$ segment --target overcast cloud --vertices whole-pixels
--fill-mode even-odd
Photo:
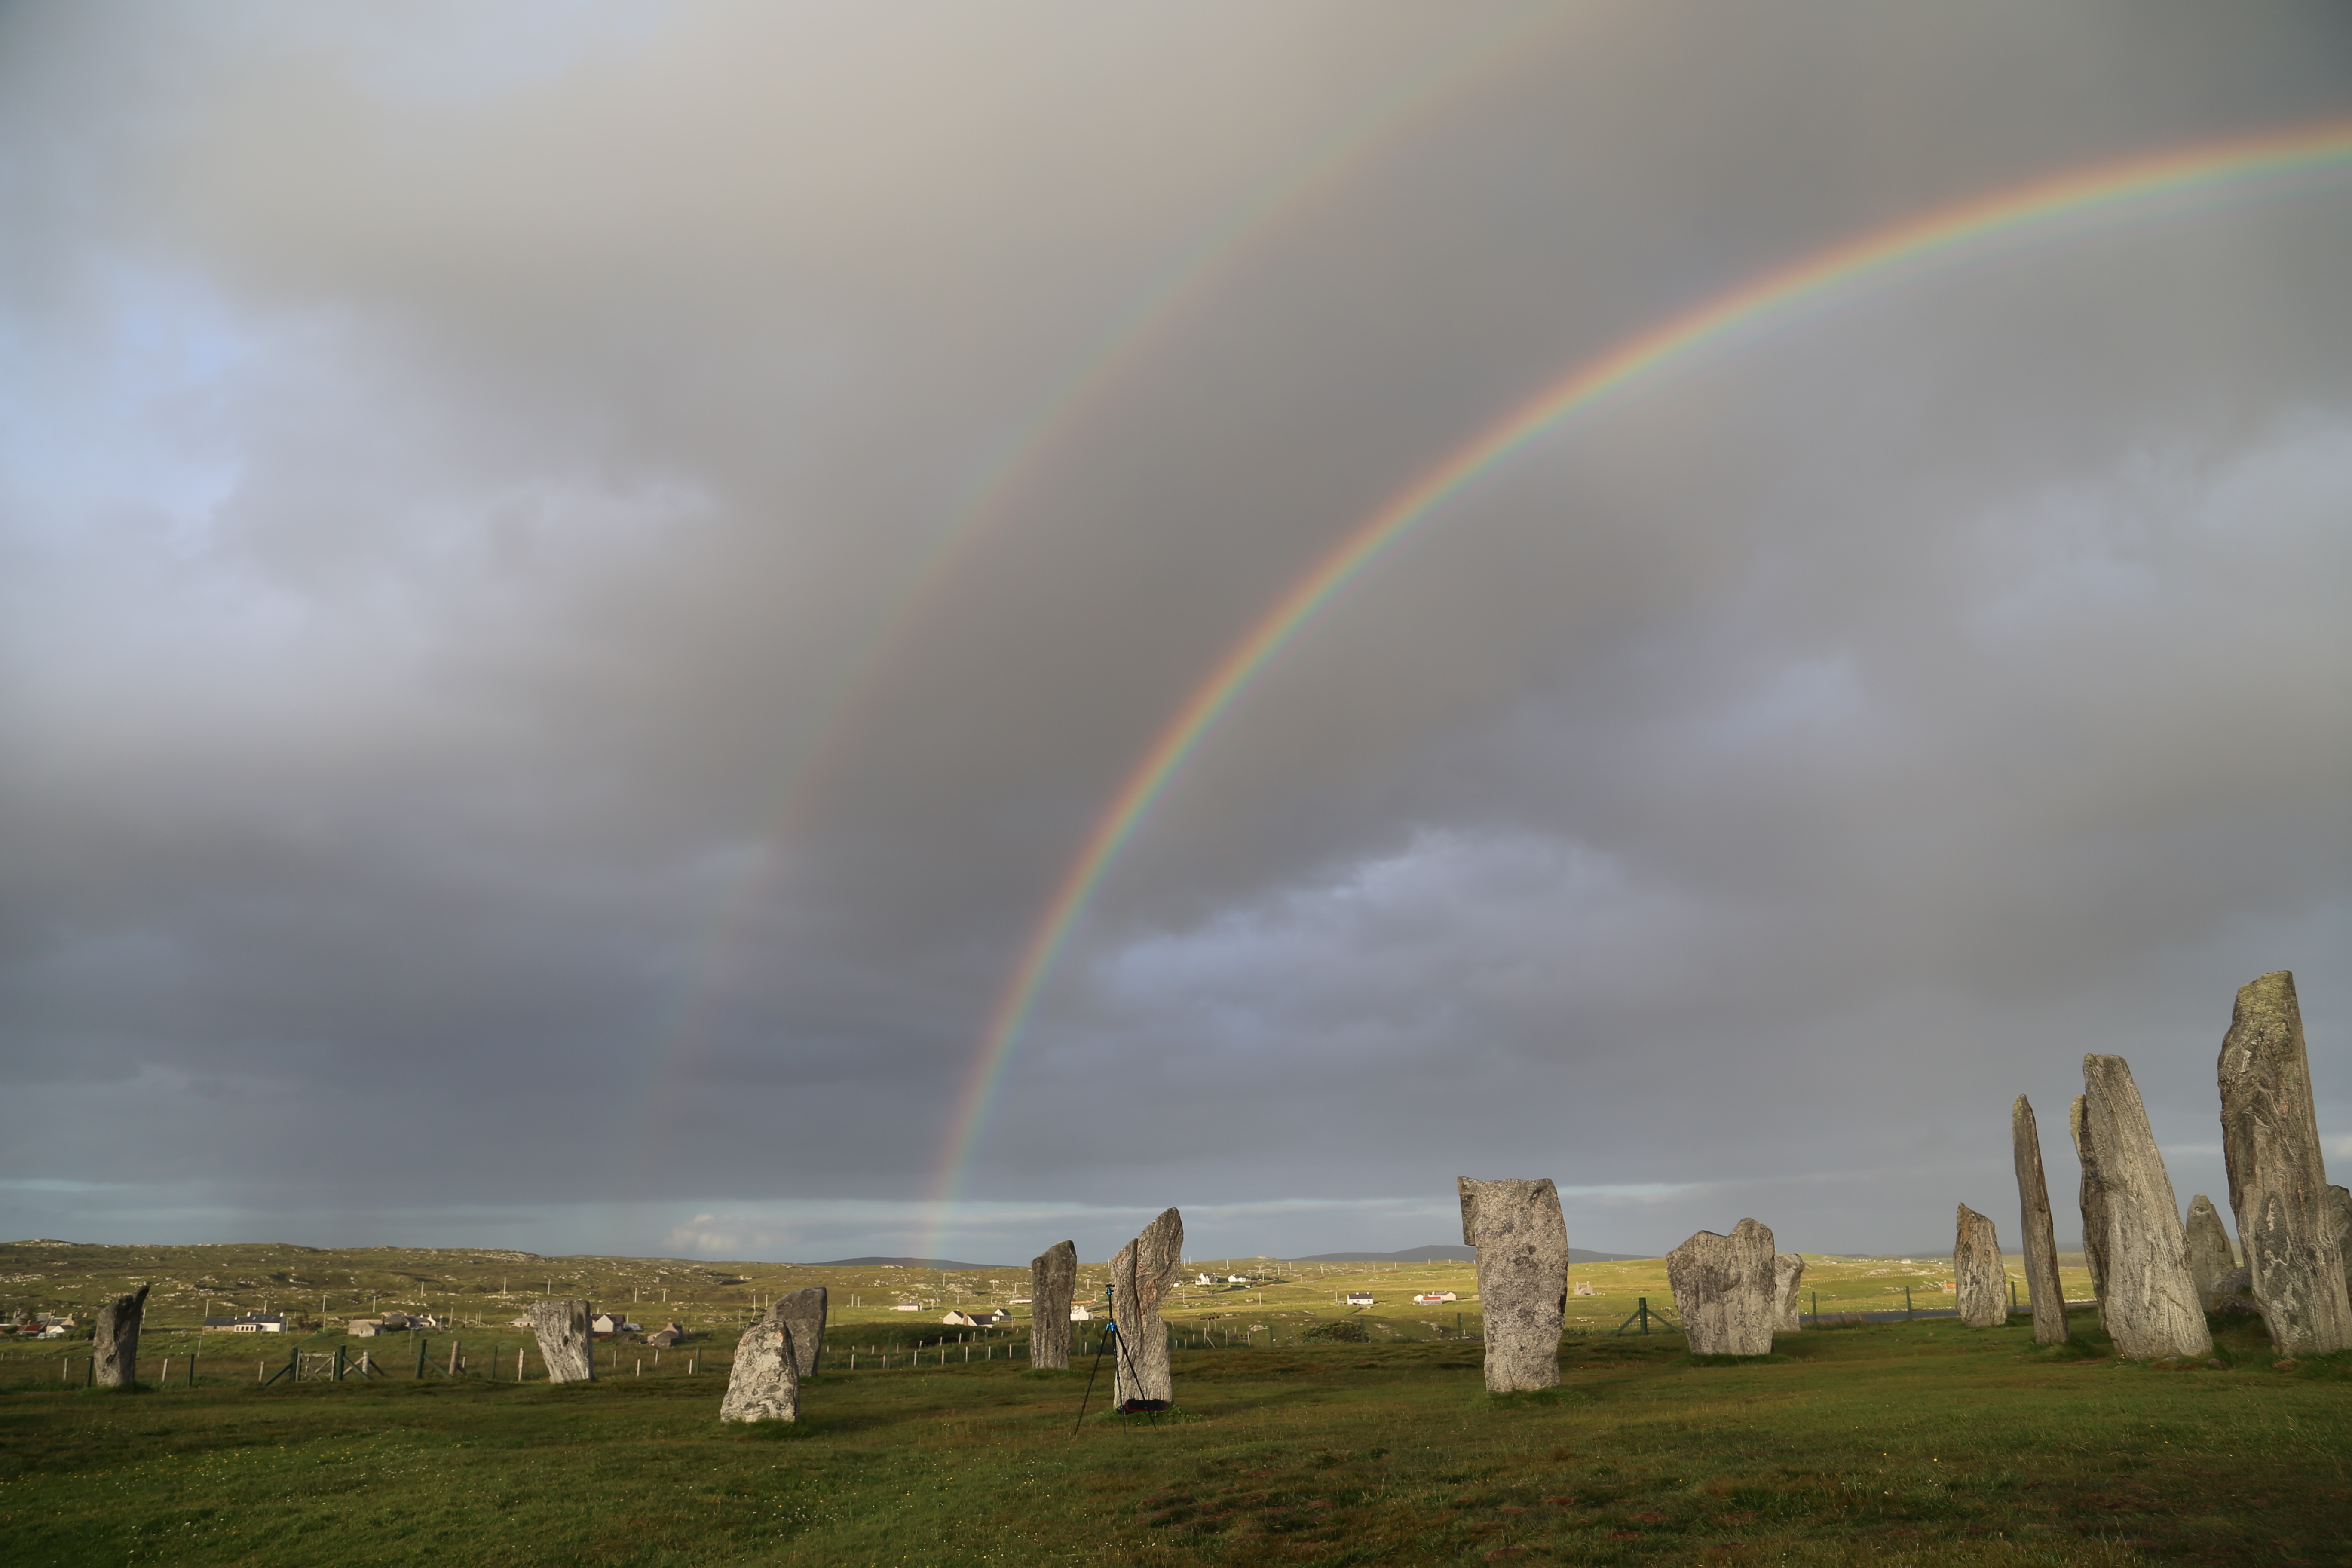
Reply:
[[[2296,972],[2329,1149],[2352,1166],[2352,166],[2211,186],[1878,276],[1653,376],[1530,446],[1432,516],[1317,616],[1205,738],[1112,868],[1039,995],[950,1213],[928,1207],[965,1079],[1027,938],[1118,787],[1230,644],[1380,503],[1548,382],[1652,324],[1852,235],[2066,170],[2352,115],[2352,26],[2336,6],[1221,5],[252,4],[0,8],[0,1231],[83,1239],[440,1243],[809,1259],[913,1248],[1014,1262],[1068,1234],[1100,1257],[1172,1202],[1199,1255],[1404,1247],[1455,1236],[1454,1175],[1554,1177],[1578,1247],[1647,1253],[1751,1214],[1806,1251],[1935,1247],[1963,1200],[2014,1228],[2006,1114],[2032,1094],[2063,1211],[2075,1169],[2063,1124],[2085,1050],[2130,1058],[2180,1191],[2222,1193],[2212,1065],[2235,986],[2272,968]]]

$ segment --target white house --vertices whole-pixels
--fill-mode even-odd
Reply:
[[[1456,1293],[1452,1291],[1428,1291],[1416,1296],[1412,1299],[1419,1304],[1431,1305],[1456,1301],[1458,1298]]]
[[[1093,1315],[1088,1307],[1082,1303],[1074,1302],[1070,1308],[1069,1321],[1075,1322],[1091,1321]]]
[[[249,1312],[237,1318],[205,1318],[202,1326],[205,1331],[257,1332],[283,1332],[285,1325],[283,1313]]]
[[[1374,1295],[1368,1291],[1350,1291],[1345,1297],[1345,1304],[1353,1307],[1370,1307],[1376,1304]]]
[[[950,1310],[942,1317],[941,1323],[951,1326],[980,1327],[992,1327],[1009,1320],[1012,1314],[1003,1308],[971,1311]]]
[[[1197,1275],[1196,1282],[1198,1286],[1206,1287],[1214,1285],[1216,1281],[1213,1276],[1204,1271]]]

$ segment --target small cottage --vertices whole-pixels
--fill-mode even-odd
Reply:
[[[1376,1304],[1374,1295],[1368,1291],[1350,1291],[1344,1297],[1345,1303],[1351,1307],[1370,1307]]]
[[[686,1332],[678,1323],[672,1322],[646,1336],[645,1341],[646,1344],[658,1348],[667,1348],[683,1341],[687,1336]]]

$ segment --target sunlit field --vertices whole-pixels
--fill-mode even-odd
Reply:
[[[835,1328],[798,1426],[744,1429],[715,1420],[733,1322],[805,1270],[716,1269],[689,1276],[705,1294],[672,1304],[711,1331],[655,1362],[645,1346],[607,1342],[592,1386],[510,1380],[518,1332],[486,1326],[429,1335],[423,1378],[406,1336],[208,1336],[194,1388],[180,1360],[159,1387],[173,1330],[150,1335],[138,1394],[80,1388],[81,1340],[16,1349],[0,1383],[0,1538],[23,1563],[2332,1563],[2345,1560],[2352,1506],[2352,1382],[2334,1359],[2278,1365],[2254,1328],[2226,1330],[2214,1365],[2175,1371],[2117,1363],[2084,1313],[2074,1346],[2037,1351],[2027,1324],[1970,1331],[1947,1317],[1784,1333],[1769,1361],[1699,1365],[1676,1334],[1570,1325],[1557,1393],[1495,1399],[1484,1393],[1468,1270],[1257,1266],[1287,1283],[1190,1290],[1174,1310],[1177,1409],[1151,1419],[1107,1413],[1108,1373],[1033,1372],[1021,1358],[1026,1322],[985,1333],[891,1310],[899,1297],[1012,1284],[1012,1272],[958,1279],[869,1269]],[[1933,1263],[1824,1261],[1823,1311],[1937,1293]],[[1595,1325],[1645,1291],[1666,1305],[1657,1263],[1578,1266]],[[611,1293],[630,1273],[704,1266],[566,1258],[539,1262]],[[1371,1289],[1365,1343],[1305,1337],[1352,1315],[1332,1297]],[[373,1351],[390,1376],[321,1375],[336,1344]],[[1463,1319],[1387,1297],[1440,1282],[1463,1296]],[[300,1352],[310,1375],[260,1384]],[[462,1284],[450,1262],[429,1284]]]

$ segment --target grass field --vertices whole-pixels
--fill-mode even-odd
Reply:
[[[837,1342],[882,1345],[934,1341],[947,1309],[1006,1305],[1027,1291],[1026,1268],[950,1273],[887,1268],[850,1268],[626,1258],[549,1258],[497,1249],[310,1248],[285,1246],[117,1247],[38,1241],[0,1245],[0,1307],[76,1314],[85,1325],[98,1301],[144,1282],[152,1283],[144,1345],[154,1356],[187,1354],[204,1316],[264,1309],[287,1311],[305,1324],[307,1347],[325,1351],[347,1319],[392,1309],[451,1319],[478,1348],[518,1337],[507,1326],[534,1300],[553,1293],[625,1310],[649,1327],[671,1321],[728,1342],[772,1295],[816,1284],[827,1286]],[[1381,1342],[1438,1340],[1478,1328],[1475,1269],[1469,1265],[1320,1265],[1256,1258],[1194,1261],[1186,1276],[1248,1274],[1247,1288],[1183,1286],[1166,1310],[1184,1331],[1253,1336],[1260,1344],[1293,1342],[1318,1321],[1358,1316]],[[1806,1306],[1829,1313],[1901,1309],[1906,1287],[1921,1309],[1950,1305],[1948,1258],[1867,1258],[1807,1254]],[[1595,1292],[1570,1300],[1570,1329],[1612,1329],[1645,1297],[1655,1309],[1670,1304],[1663,1259],[1575,1265],[1570,1280]],[[286,1350],[216,1333],[201,1342],[206,1358],[242,1355],[248,1377],[254,1359]],[[0,1384],[25,1381],[24,1352],[0,1351]],[[1108,1268],[1098,1263],[1081,1268],[1080,1296],[1098,1298]],[[2088,1295],[2088,1277],[2073,1258],[2063,1274],[2069,1296]],[[1367,1312],[1347,1309],[1339,1299],[1351,1290],[1371,1290],[1379,1303]],[[1441,1306],[1415,1306],[1412,1295],[1450,1289],[1462,1299]],[[399,1344],[374,1341],[380,1357],[401,1356]],[[70,1345],[37,1352],[55,1362]]]
[[[2310,1563],[2346,1562],[2352,1510],[2352,1370],[2330,1359],[2280,1370],[2249,1328],[2222,1337],[2223,1369],[2166,1371],[2114,1362],[2093,1330],[2063,1354],[2036,1351],[2025,1326],[1971,1331],[1942,1320],[1790,1333],[1769,1362],[1696,1365],[1675,1335],[1570,1335],[1559,1392],[1496,1400],[1484,1394],[1476,1343],[1433,1341],[1179,1352],[1176,1411],[1153,1420],[1095,1413],[1071,1436],[1087,1374],[1037,1373],[1003,1358],[824,1375],[806,1390],[797,1426],[730,1428],[714,1420],[724,1372],[620,1377],[565,1387],[473,1377],[256,1387],[250,1381],[129,1394],[23,1383],[0,1393],[0,1560],[13,1563],[1185,1563],[1283,1564],[1535,1563]]]

